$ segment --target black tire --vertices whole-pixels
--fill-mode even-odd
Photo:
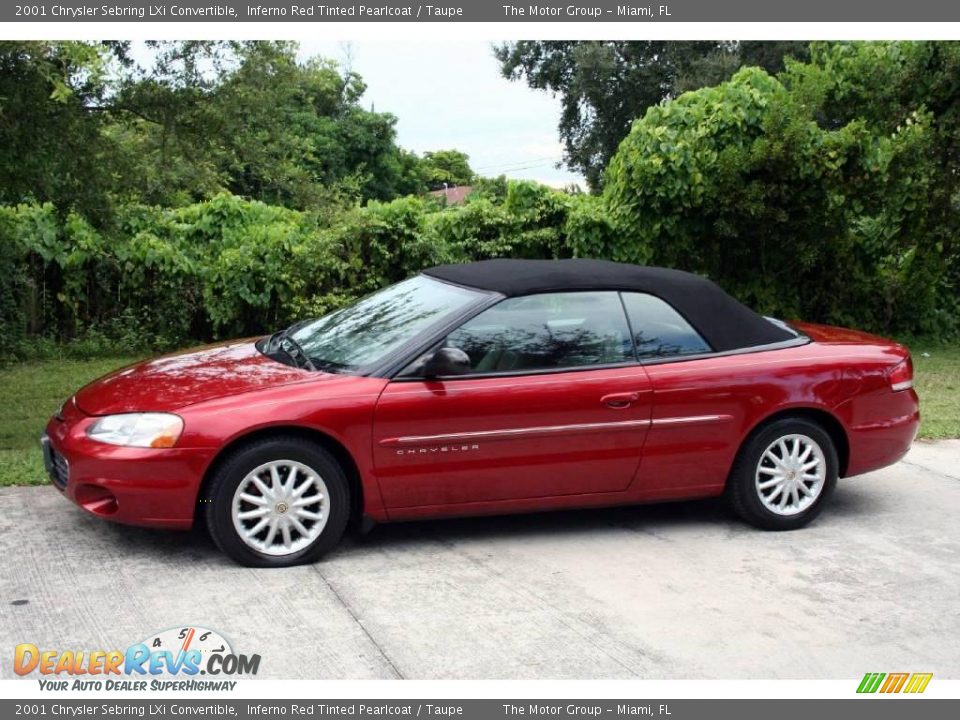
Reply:
[[[727,497],[733,509],[744,521],[761,529],[779,531],[798,529],[806,525],[819,515],[836,486],[839,466],[837,452],[831,437],[820,425],[808,419],[787,417],[773,422],[754,432],[745,442],[738,455],[730,474],[727,487]],[[776,513],[765,505],[756,481],[760,464],[767,449],[779,440],[792,435],[802,435],[815,443],[822,453],[825,464],[825,475],[820,492],[812,503],[798,512],[789,515]],[[765,467],[771,467],[770,462],[765,460]]]
[[[219,466],[212,477],[204,497],[206,522],[211,537],[220,550],[240,564],[253,567],[284,567],[314,562],[337,545],[341,539],[350,517],[350,488],[344,471],[333,455],[319,445],[304,439],[275,437],[257,440],[234,451]],[[259,551],[245,542],[235,527],[232,512],[234,497],[238,487],[251,472],[262,465],[281,460],[299,463],[315,472],[326,486],[326,523],[315,539],[307,545],[287,554],[275,555]]]

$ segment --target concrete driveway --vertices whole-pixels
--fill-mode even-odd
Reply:
[[[941,677],[960,677],[960,441],[916,444],[904,463],[839,485],[831,507],[808,529],[790,533],[763,533],[740,524],[717,501],[511,517],[413,523],[378,527],[367,537],[350,539],[340,550],[316,566],[279,570],[250,570],[231,565],[201,533],[175,534],[116,526],[88,517],[48,487],[0,489],[0,650],[10,658],[14,644],[27,641],[48,649],[120,649],[166,627],[196,624],[222,631],[237,652],[262,654],[261,678],[857,678],[867,671],[926,671]],[[12,676],[10,660],[0,662],[0,677]]]

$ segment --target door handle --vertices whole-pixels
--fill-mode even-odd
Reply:
[[[640,392],[624,392],[622,393],[615,393],[606,395],[601,398],[601,402],[611,408],[618,409],[626,408],[638,400],[640,396]]]

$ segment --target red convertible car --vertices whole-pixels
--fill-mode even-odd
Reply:
[[[853,476],[894,463],[906,453],[919,425],[909,352],[896,343],[857,331],[765,318],[736,301],[709,280],[684,272],[588,260],[494,260],[436,267],[319,319],[305,321],[262,339],[227,343],[144,362],[112,373],[80,390],[51,418],[42,440],[47,469],[56,488],[93,515],[129,524],[184,529],[203,519],[216,544],[234,560],[248,565],[281,566],[314,561],[337,543],[352,519],[363,523],[636,503],[727,495],[735,511],[753,525],[774,530],[798,529],[819,514],[840,477]]]

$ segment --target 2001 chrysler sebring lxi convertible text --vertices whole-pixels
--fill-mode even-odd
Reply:
[[[436,267],[318,320],[305,321],[260,340],[233,342],[140,363],[97,380],[70,398],[50,421],[43,439],[46,466],[56,487],[94,515],[126,523],[185,529],[202,515],[217,546],[242,564],[277,566],[313,561],[337,543],[351,518],[378,521],[609,505],[727,495],[738,514],[757,526],[775,530],[801,527],[820,511],[840,477],[852,476],[893,463],[906,453],[919,425],[910,354],[894,342],[851,330],[766,319],[737,302],[708,280],[684,272],[586,260],[494,260]]]

